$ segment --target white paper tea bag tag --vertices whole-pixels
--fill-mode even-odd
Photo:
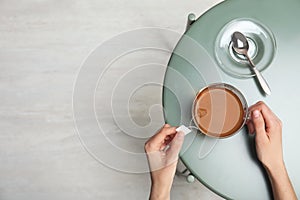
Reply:
[[[186,135],[191,132],[191,130],[185,126],[183,125],[179,126],[176,130],[177,132],[181,131]]]

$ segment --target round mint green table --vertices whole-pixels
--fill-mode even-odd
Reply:
[[[298,21],[300,17],[300,0],[227,0],[209,10],[194,22],[188,31],[181,38],[173,52],[165,75],[163,95],[164,114],[166,122],[175,126],[183,124],[188,126],[192,124],[191,109],[193,100],[197,92],[202,88],[211,83],[220,82],[228,83],[238,88],[245,96],[249,105],[261,100],[267,103],[283,122],[283,150],[285,163],[291,180],[299,198],[300,195],[300,161],[299,157],[300,147],[300,121],[299,117],[300,109],[300,67],[299,63],[300,53],[300,26]],[[269,181],[264,170],[256,157],[254,137],[249,135],[245,126],[241,131],[231,137],[223,139],[215,139],[205,136],[196,130],[186,136],[180,155],[181,159],[196,178],[214,192],[227,199],[272,199],[272,192]],[[254,19],[267,27],[273,34],[276,41],[276,53],[271,63],[262,73],[270,86],[272,93],[269,97],[263,95],[253,77],[245,78],[234,77],[222,70],[216,59],[215,50],[215,41],[222,28],[231,21],[240,18]]]

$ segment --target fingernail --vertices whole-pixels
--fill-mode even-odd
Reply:
[[[254,110],[253,112],[253,116],[254,118],[258,118],[260,116],[260,112],[258,110]]]

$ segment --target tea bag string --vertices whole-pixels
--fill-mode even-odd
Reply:
[[[191,126],[187,126],[188,128],[193,129],[199,130],[198,127],[190,125]]]

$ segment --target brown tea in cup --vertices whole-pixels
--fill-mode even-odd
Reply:
[[[216,84],[210,85],[204,88],[197,94],[193,104],[193,111],[192,109],[194,123],[201,132],[209,136],[222,138],[230,136],[239,131],[244,125],[246,121],[247,117],[248,107],[245,99],[241,92],[234,87],[230,85],[223,83]]]

